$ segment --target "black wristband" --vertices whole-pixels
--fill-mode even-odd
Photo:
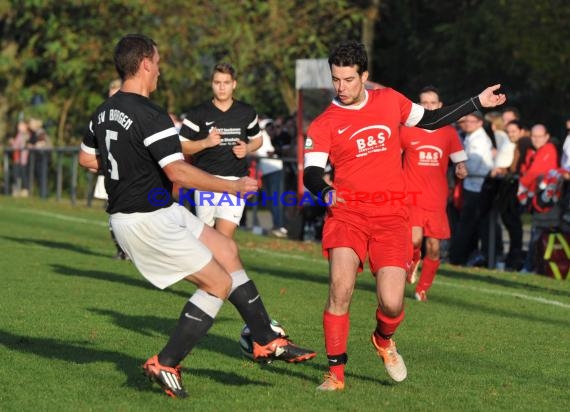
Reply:
[[[304,185],[313,195],[317,196],[320,200],[324,202],[325,195],[334,188],[324,181],[323,176],[324,172],[324,168],[319,167],[315,166],[307,166],[304,171]]]

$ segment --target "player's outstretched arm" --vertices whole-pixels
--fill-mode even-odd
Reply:
[[[506,97],[503,93],[494,94],[500,87],[500,83],[487,88],[477,96],[470,98],[458,103],[433,110],[422,109],[419,105],[414,106],[421,109],[419,110],[424,110],[421,119],[415,124],[405,124],[408,126],[415,126],[430,130],[434,130],[456,121],[462,117],[476,111],[480,111],[484,108],[496,107],[506,102]]]
[[[241,196],[248,192],[257,192],[258,188],[257,180],[247,177],[243,177],[237,180],[233,180],[221,179],[199,169],[189,164],[182,160],[177,160],[163,167],[163,169],[170,181],[177,186],[189,189],[194,188],[205,191],[219,192],[220,193],[225,192],[236,195],[239,192]]]

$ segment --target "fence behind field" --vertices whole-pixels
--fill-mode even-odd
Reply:
[[[29,196],[35,195],[36,191],[40,198],[47,198],[54,191],[57,200],[61,200],[65,192],[68,194],[72,204],[76,204],[78,195],[79,167],[78,163],[79,147],[59,147],[51,149],[26,149],[29,153],[28,161],[18,173],[24,173],[24,175],[18,175],[13,160],[15,150],[8,148],[3,149],[3,193],[8,196],[20,193],[22,189],[26,189]],[[87,173],[85,193],[89,193],[92,186],[93,174]]]

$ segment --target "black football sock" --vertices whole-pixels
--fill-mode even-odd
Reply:
[[[186,304],[183,309],[175,329],[166,345],[158,355],[159,363],[164,366],[175,367],[185,358],[192,349],[207,332],[212,325],[215,317],[223,302],[222,300],[199,289]]]
[[[271,320],[264,306],[258,290],[252,280],[250,280],[235,289],[231,294],[228,299],[236,308],[245,322],[250,328],[253,340],[259,344],[264,345],[270,342],[279,336],[271,327]]]

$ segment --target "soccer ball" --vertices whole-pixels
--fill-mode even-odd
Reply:
[[[253,360],[253,341],[251,336],[251,332],[247,324],[242,328],[239,341],[239,345],[243,355],[249,359]],[[284,338],[286,336],[286,332],[279,322],[275,320],[271,320],[271,326],[272,330]]]

